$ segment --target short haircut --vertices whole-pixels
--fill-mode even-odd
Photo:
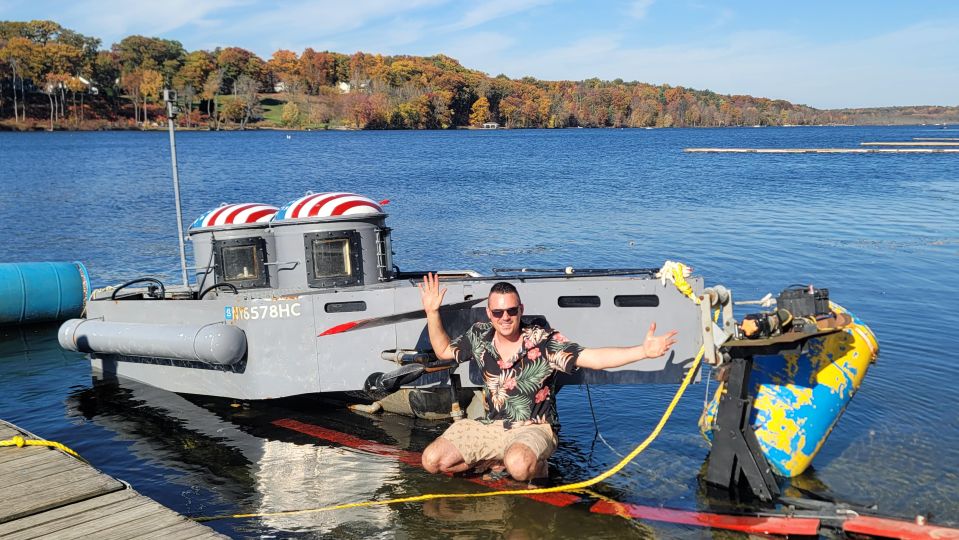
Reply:
[[[491,287],[489,295],[498,294],[515,294],[519,299],[519,294],[515,286],[510,283],[506,282],[497,282]]]

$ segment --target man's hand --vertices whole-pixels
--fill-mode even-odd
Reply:
[[[678,332],[674,330],[660,336],[655,336],[656,324],[654,321],[650,326],[642,346],[648,358],[657,358],[667,353],[676,342],[674,338]]]
[[[445,287],[441,288],[439,284],[439,279],[437,274],[429,273],[423,277],[423,283],[418,285],[421,293],[421,297],[424,309],[427,314],[437,312],[442,304],[443,299],[447,290]]]
[[[586,348],[580,354],[577,360],[577,366],[592,369],[605,369],[623,366],[640,360],[660,357],[666,354],[676,342],[677,331],[671,331],[659,336],[655,335],[656,325],[654,321],[650,326],[644,341],[642,345],[630,347],[616,347]]]
[[[438,275],[429,273],[423,277],[423,284],[418,284],[421,294],[422,303],[427,316],[427,325],[430,342],[436,357],[441,360],[455,360],[455,353],[450,346],[450,339],[444,328],[439,314],[439,310],[447,289],[440,287]]]

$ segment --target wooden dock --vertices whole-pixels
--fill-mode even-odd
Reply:
[[[0,446],[0,477],[5,492],[0,499],[0,538],[9,540],[45,537],[63,539],[94,537],[100,540],[138,538],[188,539],[227,538],[207,527],[186,518],[135,491],[127,485],[101,472],[84,462],[53,448],[37,446]],[[0,440],[6,440],[18,435],[26,439],[34,437],[5,423],[0,423]]]
[[[694,153],[750,153],[773,154],[858,154],[881,153],[920,153],[924,154],[937,153],[959,153],[959,148],[685,148],[683,152]]]

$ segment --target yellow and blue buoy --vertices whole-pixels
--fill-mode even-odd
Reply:
[[[829,303],[835,313],[849,315],[852,321],[839,332],[811,338],[799,353],[755,356],[749,382],[753,403],[750,420],[763,453],[776,474],[787,478],[799,475],[809,466],[859,387],[869,367],[878,355],[878,343],[872,331],[856,317],[837,304]],[[725,386],[721,384],[700,417],[700,429],[710,442],[719,400]]]

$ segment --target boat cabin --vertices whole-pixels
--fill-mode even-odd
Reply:
[[[332,193],[309,193],[278,208],[264,204],[225,204],[202,215],[188,229],[194,248],[197,281],[201,295],[211,287],[234,287],[238,290],[251,289],[300,290],[368,286],[394,278],[390,234],[381,204],[353,193],[336,192]]]

